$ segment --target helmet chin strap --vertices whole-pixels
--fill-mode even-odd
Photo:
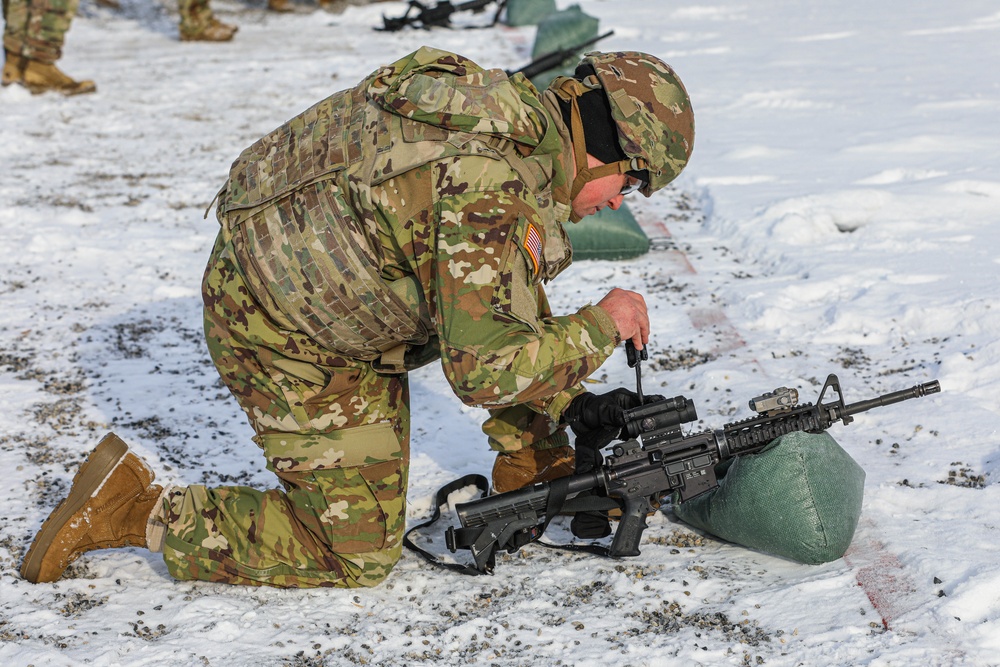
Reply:
[[[581,95],[592,89],[577,79],[566,77],[559,77],[550,88],[562,99],[570,103],[571,111],[570,115],[571,123],[570,127],[576,172],[571,189],[571,201],[574,200],[587,183],[608,175],[623,174],[634,167],[629,159],[590,168],[588,161],[584,129],[577,99]],[[583,218],[572,212],[570,220],[575,223]]]

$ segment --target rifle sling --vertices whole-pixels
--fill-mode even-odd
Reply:
[[[572,513],[596,511],[604,511],[621,508],[621,504],[609,497],[589,495],[580,495],[563,502],[561,511],[565,513]],[[556,544],[540,540],[541,535],[536,541],[539,545],[553,549],[575,552],[583,552],[603,556],[610,557],[609,547],[594,543],[583,543]]]
[[[474,484],[484,498],[489,493],[489,483],[484,476],[477,474],[469,474],[455,480],[441,487],[436,493],[434,498],[432,515],[429,520],[413,527],[406,531],[403,538],[403,545],[421,556],[431,564],[467,575],[476,575],[483,574],[473,566],[457,563],[450,563],[442,561],[433,554],[416,545],[410,538],[411,533],[418,530],[432,525],[440,519],[441,515],[440,507],[448,502],[448,497],[451,493]],[[472,529],[461,529],[455,533],[461,533],[460,538],[466,547],[476,540],[472,533]],[[489,566],[492,570],[492,561]]]

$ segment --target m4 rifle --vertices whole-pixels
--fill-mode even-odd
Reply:
[[[653,401],[625,412],[625,424],[618,443],[612,446],[612,455],[595,470],[455,505],[461,527],[450,527],[445,535],[449,550],[470,549],[478,572],[492,572],[499,549],[512,553],[541,536],[550,521],[558,512],[578,510],[574,506],[575,495],[592,506],[594,494],[623,512],[607,554],[613,557],[637,556],[647,515],[658,507],[663,499],[676,492],[681,503],[718,487],[714,466],[730,458],[759,452],[777,437],[796,431],[820,433],[838,421],[850,425],[855,414],[941,391],[937,380],[851,404],[845,403],[837,375],[829,374],[815,404],[797,404],[797,390],[783,387],[749,400],[758,415],[725,425],[719,429],[683,434],[680,425],[698,419],[693,401],[683,396]],[[628,361],[638,369],[639,358],[631,350]],[[825,400],[828,392],[836,398]]]

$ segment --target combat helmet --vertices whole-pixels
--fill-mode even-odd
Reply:
[[[640,191],[647,197],[677,177],[689,160],[694,143],[694,120],[690,100],[682,83],[671,67],[654,56],[639,52],[592,52],[586,54],[578,66],[574,77],[557,77],[549,87],[570,108],[569,119],[576,157],[577,175],[572,187],[573,198],[587,182],[614,173],[629,173],[644,182]],[[588,168],[586,157],[588,143],[585,136],[596,134],[592,123],[586,127],[581,116],[579,102],[588,92],[602,90],[616,134],[619,159],[592,169]]]

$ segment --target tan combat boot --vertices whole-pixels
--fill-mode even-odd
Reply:
[[[344,12],[348,4],[347,0],[318,0],[318,6],[325,11],[336,14],[340,14]]]
[[[543,450],[525,449],[514,452],[502,452],[497,455],[492,473],[494,493],[500,493],[574,474],[575,470],[574,450],[567,445]]]
[[[49,516],[34,539],[20,570],[22,577],[34,583],[57,581],[69,565],[82,554],[92,550],[133,546],[148,547],[147,531],[164,526],[153,518],[160,510],[159,502],[163,493],[163,487],[153,484],[154,475],[141,459],[129,451],[128,445],[111,432],[99,444],[83,464],[75,477],[69,494]]]
[[[180,37],[181,41],[204,41],[219,42],[230,41],[238,30],[237,26],[225,24],[213,17],[210,22],[205,28],[195,31],[185,31],[183,28],[180,33]]]
[[[268,0],[268,8],[272,11],[283,13],[287,13],[295,11],[295,7],[290,0]]]
[[[76,81],[61,71],[53,64],[27,59],[20,83],[30,90],[34,94],[39,94],[50,91],[58,92],[68,96],[96,92],[96,84],[91,80]]]
[[[23,78],[23,72],[25,59],[5,49],[5,59],[2,74],[2,86],[7,86],[16,83],[20,83]]]

